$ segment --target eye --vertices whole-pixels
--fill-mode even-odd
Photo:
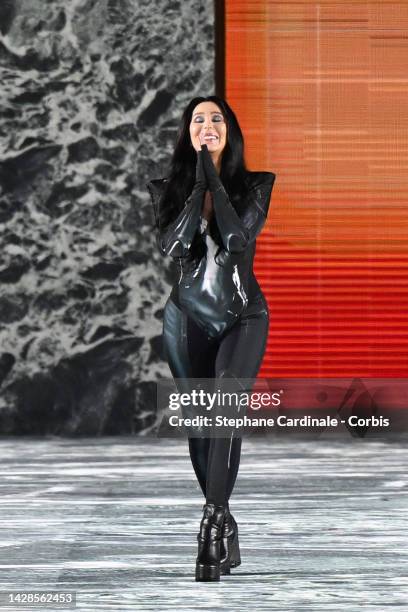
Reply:
[[[196,116],[194,120],[194,122],[202,122],[204,120],[203,117],[197,116]]]
[[[223,116],[221,115],[214,115],[213,118],[214,121],[223,121]]]

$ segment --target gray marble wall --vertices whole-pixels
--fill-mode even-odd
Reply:
[[[172,263],[157,252],[154,239],[153,214],[144,183],[165,173],[182,109],[193,95],[214,93],[214,12],[212,0],[194,0],[137,2],[130,0],[2,0],[0,7],[0,247],[0,434],[24,434],[91,435],[135,433],[151,426],[156,418],[155,382],[159,376],[171,376],[161,347],[162,311],[176,272]]]

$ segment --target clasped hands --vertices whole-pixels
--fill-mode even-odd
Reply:
[[[209,189],[212,193],[219,189],[220,184],[220,180],[208,149],[207,145],[200,140],[201,148],[197,153],[196,172],[196,187],[205,190]]]

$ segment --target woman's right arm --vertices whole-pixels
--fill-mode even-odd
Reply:
[[[169,255],[175,258],[184,257],[188,255],[194,236],[199,226],[200,218],[205,194],[207,187],[207,183],[202,162],[201,152],[197,153],[196,179],[192,192],[185,202],[183,209],[178,215],[165,229],[161,228],[157,237],[157,244],[162,255]],[[162,180],[159,185],[155,185],[156,181],[150,181],[147,185],[155,211],[158,211],[157,218],[160,210],[160,205],[164,192],[164,184]]]

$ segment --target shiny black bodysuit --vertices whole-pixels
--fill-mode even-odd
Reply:
[[[183,392],[182,379],[201,378],[255,379],[264,356],[269,326],[269,313],[267,303],[253,272],[256,238],[266,221],[275,174],[267,172],[248,172],[247,179],[249,186],[248,195],[234,207],[216,171],[207,148],[204,144],[197,156],[197,165],[202,162],[205,178],[201,179],[202,173],[197,173],[195,187],[177,218],[158,234],[158,245],[162,254],[169,254],[179,260],[181,278],[173,287],[164,309],[163,324],[163,340],[164,350],[171,372]],[[211,438],[199,437],[189,438],[189,450],[194,469],[207,503],[223,504],[227,502],[233,490],[240,462],[241,438],[233,437],[227,438]],[[201,324],[199,325],[179,301],[179,287],[184,275],[190,274],[200,263],[189,255],[191,246],[198,238],[205,242],[205,272],[199,290],[207,301],[211,295],[219,296],[228,287],[234,287],[234,292],[243,302],[244,308],[235,321],[218,336],[212,337]],[[217,243],[212,237],[211,226],[201,215],[205,194],[208,187],[212,197],[214,217],[222,244]],[[160,205],[160,200],[164,190],[166,179],[150,181],[148,186],[156,212]],[[219,300],[220,308],[215,317],[221,325],[223,318],[223,308],[229,297]],[[232,285],[230,275],[235,275]]]

